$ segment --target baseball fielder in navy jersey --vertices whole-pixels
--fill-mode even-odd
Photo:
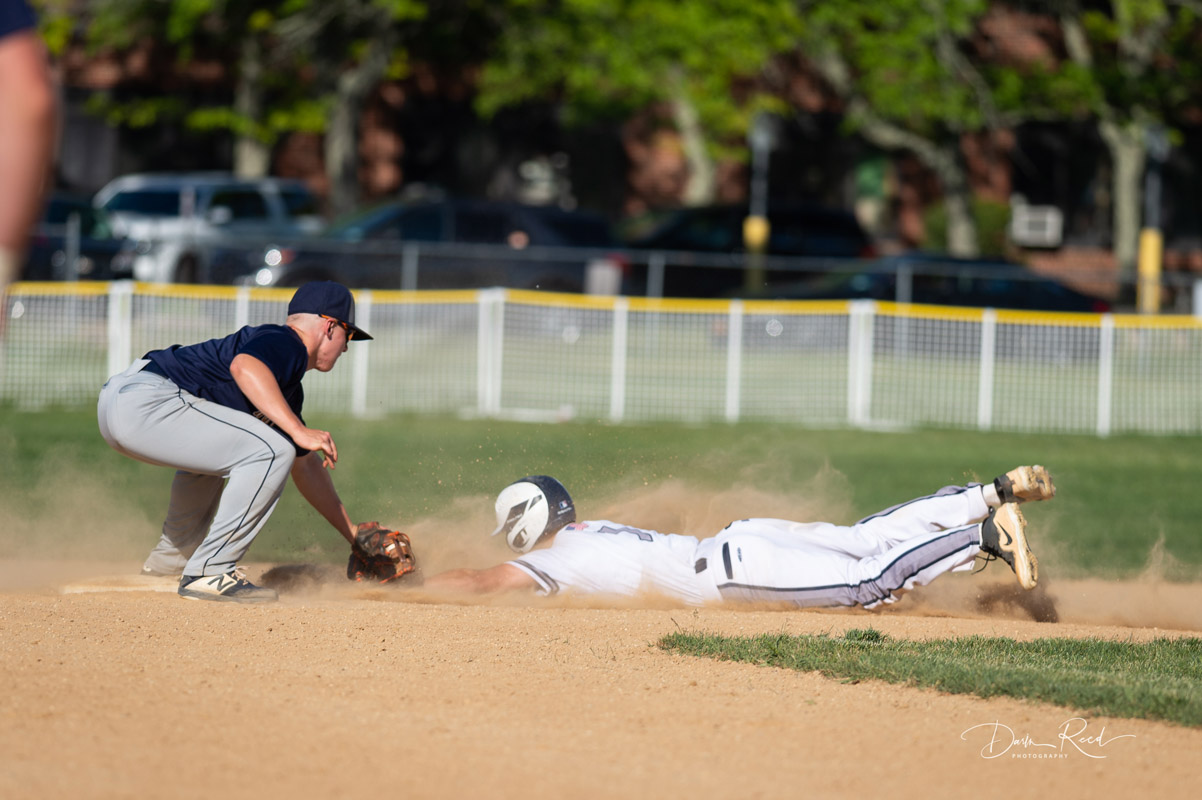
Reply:
[[[290,474],[301,495],[352,544],[356,530],[328,475],[339,457],[331,433],[306,426],[302,413],[304,394],[301,380],[308,370],[330,371],[351,342],[372,338],[354,324],[354,300],[349,290],[334,282],[313,282],[300,287],[291,299],[285,324],[245,327],[225,338],[151,351],[106,383],[99,396],[98,417],[101,433],[113,449],[138,460],[175,468],[169,508],[159,543],[145,560],[144,575],[180,576],[179,595],[190,598],[265,603],[277,599],[274,590],[252,585],[235,568],[273,511]]]
[[[1005,561],[1025,590],[1035,587],[1038,578],[1036,560],[1028,545],[1019,502],[1052,498],[1056,489],[1043,466],[1024,466],[1011,470],[988,485],[951,486],[891,508],[847,526],[763,518],[740,519],[709,538],[663,533],[608,520],[576,521],[575,507],[564,486],[550,476],[528,476],[504,489],[496,502],[498,525],[493,535],[504,532],[510,548],[521,554],[517,559],[484,570],[456,569],[427,579],[425,590],[480,594],[527,588],[545,596],[568,592],[630,597],[651,593],[693,606],[723,602],[786,603],[797,607],[858,606],[869,608],[896,601],[899,593],[928,583],[946,572],[969,569],[979,554]]]

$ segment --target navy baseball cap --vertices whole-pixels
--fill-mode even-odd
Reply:
[[[304,284],[295,292],[288,306],[288,314],[310,313],[331,318],[346,325],[352,334],[351,341],[372,340],[372,336],[354,325],[355,311],[354,299],[349,289],[338,283],[331,281],[315,281]]]

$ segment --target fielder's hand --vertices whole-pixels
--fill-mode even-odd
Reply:
[[[347,569],[347,579],[361,582],[366,581],[388,583],[409,575],[409,580],[420,580],[417,562],[408,536],[404,533],[383,528],[378,522],[359,523]]]

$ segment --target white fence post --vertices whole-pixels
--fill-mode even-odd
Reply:
[[[728,339],[725,405],[725,418],[727,422],[733,423],[738,421],[740,416],[743,318],[743,302],[737,299],[730,302],[728,317]]]
[[[419,256],[419,251],[417,243],[406,243],[402,248],[401,290],[406,291],[417,291]]]
[[[977,423],[980,430],[989,430],[992,426],[993,398],[994,391],[997,324],[997,311],[987,307],[982,314],[979,371],[978,404]]]
[[[241,286],[237,288],[235,296],[235,312],[234,329],[239,330],[243,327],[249,325],[250,288],[247,286]]]
[[[868,426],[871,416],[875,303],[870,300],[857,300],[850,302],[848,350],[848,413],[849,423],[855,426]]]
[[[477,398],[479,413],[486,416],[499,416],[501,408],[504,319],[505,289],[483,289],[477,293],[478,301],[477,378],[478,387]]]
[[[352,367],[351,408],[352,416],[363,417],[367,415],[367,399],[369,383],[370,341],[355,343],[350,349],[353,354]],[[370,331],[373,301],[371,290],[358,290],[356,294],[355,313],[357,326]]]
[[[129,281],[116,281],[109,284],[108,299],[107,330],[108,342],[107,362],[109,377],[122,371],[132,363],[132,299],[135,285]]]
[[[610,410],[610,420],[616,423],[624,420],[627,368],[629,309],[629,301],[626,297],[620,296],[615,299],[613,314],[613,337],[611,361]]]
[[[1112,314],[1103,314],[1100,322],[1099,339],[1098,382],[1096,434],[1103,437],[1110,435],[1112,422],[1112,402],[1114,359],[1114,318]]]
[[[663,297],[665,277],[666,256],[661,252],[653,252],[649,258],[646,296],[659,298]]]

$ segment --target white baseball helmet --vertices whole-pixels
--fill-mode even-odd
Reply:
[[[525,477],[509,485],[499,495],[495,503],[498,525],[492,536],[504,532],[509,548],[519,553],[526,553],[545,537],[553,535],[576,519],[574,504],[566,489],[558,480],[543,474]]]

